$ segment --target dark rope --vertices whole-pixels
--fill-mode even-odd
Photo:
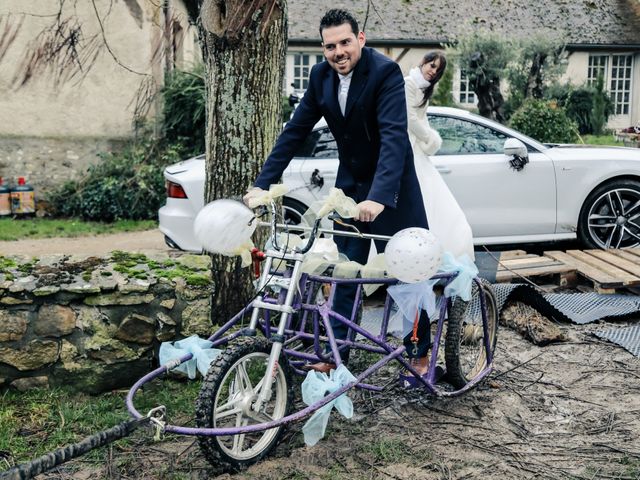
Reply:
[[[87,437],[79,442],[56,450],[31,461],[5,471],[0,473],[0,480],[25,480],[31,478],[92,450],[128,436],[140,426],[149,422],[149,417],[144,417],[140,419],[128,420],[112,428]]]

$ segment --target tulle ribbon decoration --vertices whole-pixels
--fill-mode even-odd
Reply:
[[[388,287],[387,291],[398,307],[398,312],[389,322],[389,332],[394,332],[401,331],[403,339],[412,330],[416,314],[421,309],[426,311],[430,318],[434,318],[437,315],[435,294],[432,288],[438,281],[429,279],[415,283],[401,283]]]
[[[248,200],[248,204],[249,208],[255,208],[262,205],[269,205],[273,201],[278,198],[283,196],[289,191],[288,187],[283,184],[272,184],[268,191],[263,191]]]
[[[196,369],[204,376],[207,372],[211,363],[221,352],[221,350],[212,348],[212,342],[202,339],[195,334],[185,339],[174,342],[163,342],[160,347],[159,354],[159,361],[162,366],[170,366],[172,362],[176,362],[180,358],[190,353],[193,354],[193,358],[171,369],[187,374],[189,379],[194,379],[196,376]]]
[[[308,225],[313,225],[316,219],[324,217],[333,211],[337,212],[342,218],[355,218],[358,214],[358,208],[355,200],[350,197],[346,196],[342,190],[334,187],[330,191],[328,196],[323,200],[313,202],[303,216]]]
[[[471,258],[466,254],[456,258],[449,252],[445,252],[441,266],[439,271],[443,273],[449,273],[458,272],[458,274],[445,288],[444,293],[446,297],[459,296],[462,300],[467,301],[471,300],[472,287],[473,279],[478,276],[479,270]]]
[[[342,363],[335,370],[331,370],[329,376],[325,373],[321,373],[313,371],[308,372],[306,377],[302,384],[302,397],[305,404],[309,406],[321,400],[327,395],[350,383],[355,382],[356,379]],[[335,405],[336,410],[346,418],[351,418],[353,415],[353,404],[350,398],[344,393],[328,403],[316,411],[305,424],[302,429],[306,445],[311,446],[315,445],[318,441],[324,437],[331,411]]]

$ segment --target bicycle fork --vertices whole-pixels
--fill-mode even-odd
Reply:
[[[259,290],[263,290],[273,279],[273,283],[287,290],[284,304],[273,304],[264,302],[264,298],[261,294],[254,300],[251,321],[249,327],[250,331],[255,331],[257,327],[260,309],[265,309],[281,313],[277,333],[271,335],[272,346],[264,379],[259,393],[252,408],[258,412],[270,398],[274,379],[277,374],[278,361],[283,347],[285,329],[290,316],[296,311],[292,307],[301,274],[301,267],[304,256],[300,254],[285,254],[275,251],[266,251],[267,261],[259,282]],[[295,262],[292,271],[290,278],[276,277],[270,272],[274,258],[283,261],[287,260]]]

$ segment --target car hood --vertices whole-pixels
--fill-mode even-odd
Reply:
[[[575,145],[564,144],[560,145],[546,145],[550,148],[544,153],[554,160],[605,161],[628,161],[639,162],[638,168],[640,168],[640,148],[606,146]]]

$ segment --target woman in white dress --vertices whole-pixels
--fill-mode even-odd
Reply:
[[[472,261],[474,258],[472,232],[464,214],[442,177],[431,161],[429,157],[438,151],[442,144],[442,140],[438,132],[430,127],[426,114],[428,103],[436,84],[440,79],[446,67],[446,59],[441,52],[429,52],[423,58],[419,66],[413,68],[405,79],[405,88],[407,104],[409,137],[413,148],[415,166],[423,197],[429,228],[439,239],[445,252],[450,252],[456,259],[466,254]]]

